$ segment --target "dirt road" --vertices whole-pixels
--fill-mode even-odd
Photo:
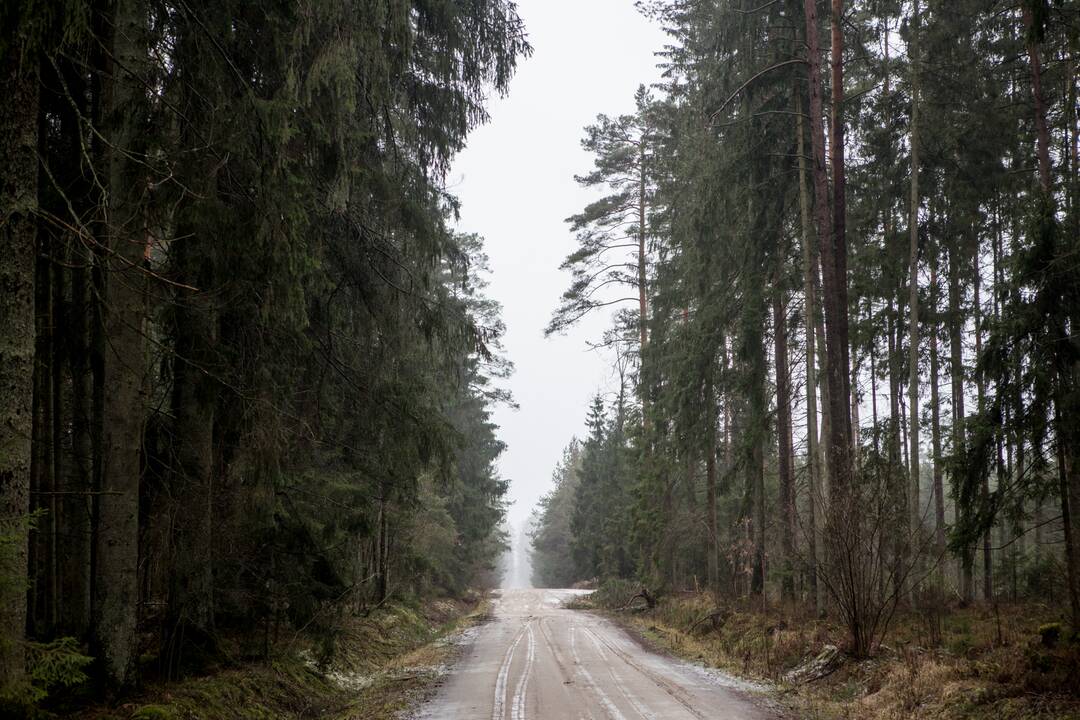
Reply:
[[[601,617],[560,607],[573,591],[539,590],[505,590],[496,602],[494,621],[480,627],[461,659],[433,700],[420,709],[419,720],[604,720],[771,720],[776,717],[751,700],[751,688],[723,675],[646,651],[622,630]]]

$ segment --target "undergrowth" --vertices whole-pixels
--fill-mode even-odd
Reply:
[[[370,720],[387,717],[404,708],[425,691],[455,650],[443,639],[484,619],[488,612],[486,601],[468,603],[441,599],[421,606],[400,604],[384,607],[367,617],[350,618],[337,639],[333,660],[329,664],[318,661],[320,648],[298,636],[290,649],[268,662],[237,665],[203,676],[167,684],[149,685],[141,695],[118,707],[97,706],[71,709],[66,716],[102,720],[274,720],[319,717],[335,720]]]
[[[841,625],[794,608],[759,608],[741,604],[718,608],[707,594],[689,593],[662,598],[654,610],[617,610],[634,591],[633,585],[613,584],[578,602],[609,612],[662,650],[743,676],[774,683],[799,717],[809,720],[976,720],[1080,720],[1080,642],[1064,633],[1047,632],[1060,611],[1037,603],[951,609],[942,615],[940,644],[930,644],[925,619],[914,612],[900,612],[888,635],[871,659],[859,662],[847,658],[836,671],[816,681],[795,685],[784,681],[785,675],[817,655],[829,644],[843,648],[845,630]]]

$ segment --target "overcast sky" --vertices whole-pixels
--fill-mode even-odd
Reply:
[[[510,521],[517,528],[550,486],[552,471],[570,437],[583,435],[586,406],[596,390],[611,391],[610,359],[587,349],[586,338],[598,339],[610,318],[604,310],[566,335],[545,339],[542,331],[570,278],[557,267],[575,245],[564,219],[583,208],[593,195],[575,184],[572,176],[588,171],[592,160],[580,147],[583,128],[600,113],[615,115],[632,111],[636,86],[659,79],[654,54],[665,41],[661,31],[637,12],[632,0],[518,0],[534,54],[522,63],[506,98],[493,97],[490,103],[491,122],[470,135],[468,147],[457,159],[447,182],[463,204],[458,229],[483,235],[493,270],[489,294],[503,304],[507,333],[504,344],[517,371],[508,384],[521,409],[499,409],[495,417],[508,448],[500,463],[501,474],[512,481]]]

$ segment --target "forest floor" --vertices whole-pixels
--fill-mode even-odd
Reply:
[[[925,614],[898,612],[880,649],[871,660],[856,661],[841,654],[835,668],[819,679],[798,681],[787,675],[817,656],[830,645],[843,647],[845,629],[838,624],[792,609],[724,608],[714,622],[707,617],[718,609],[707,593],[685,594],[661,599],[655,610],[611,611],[617,604],[599,594],[590,604],[640,636],[649,647],[750,679],[772,683],[778,699],[800,720],[1080,720],[1080,641],[1067,642],[1063,637],[1048,647],[1040,631],[1054,635],[1055,627],[1063,632],[1061,607],[1035,603],[949,608],[939,616],[940,642],[930,642],[932,627]],[[576,607],[587,607],[590,603],[578,601]]]
[[[333,663],[323,668],[314,660],[315,644],[299,639],[291,652],[280,652],[269,662],[238,663],[201,676],[170,683],[148,682],[139,695],[127,698],[121,705],[72,708],[66,716],[101,720],[280,720],[318,717],[333,720],[373,720],[392,717],[426,697],[449,666],[471,629],[490,618],[489,600],[466,601],[442,599],[416,605],[387,605],[364,618],[352,618],[337,636]]]

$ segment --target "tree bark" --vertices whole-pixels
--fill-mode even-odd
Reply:
[[[34,309],[34,268],[36,238],[37,176],[37,125],[39,88],[35,54],[12,43],[0,57],[0,93],[5,99],[0,105],[0,155],[5,159],[0,170],[0,262],[0,358],[0,535],[11,539],[0,558],[0,636],[0,677],[13,684],[21,683],[26,675],[23,640],[27,611],[24,581],[27,575],[28,530],[35,336]]]
[[[808,476],[808,563],[811,604],[815,613],[819,610],[817,552],[817,529],[821,498],[820,485],[822,474],[818,436],[816,351],[816,278],[817,266],[813,258],[810,200],[806,187],[807,171],[805,154],[804,127],[801,93],[797,87],[794,92],[796,120],[799,189],[804,291],[804,328],[806,347],[807,456]]]
[[[208,256],[212,250],[193,226],[178,235],[183,239],[174,244],[176,266],[180,282],[197,290],[180,289],[176,304],[176,335],[173,394],[176,475],[174,479],[174,556],[169,603],[169,629],[166,639],[167,649],[175,662],[180,651],[179,642],[189,642],[204,645],[211,641],[213,629],[213,552],[212,519],[214,456],[213,436],[217,386],[209,373],[216,336],[216,314],[208,288],[211,281]]]
[[[976,361],[977,404],[979,416],[984,418],[986,390],[984,373],[979,369],[979,361],[982,356],[982,322],[980,253],[976,246],[973,266],[974,334]],[[992,553],[991,531],[989,525],[984,531],[982,540],[983,568],[983,599],[989,602],[993,600]],[[985,506],[989,501],[989,474],[983,471],[981,481],[981,500]]]
[[[839,520],[842,514],[843,497],[850,482],[850,440],[851,434],[847,337],[846,259],[838,263],[837,253],[847,254],[843,237],[843,219],[839,218],[840,232],[834,232],[834,218],[830,217],[828,185],[826,173],[821,82],[820,49],[816,4],[813,0],[804,0],[807,37],[815,222],[820,245],[826,339],[829,437],[827,449],[830,484],[830,516]],[[833,103],[838,107],[843,103],[840,34],[838,25],[841,19],[836,16],[834,33]],[[833,158],[834,178],[836,170],[840,170],[839,183],[833,189],[843,195],[843,135],[838,116],[833,124],[833,142],[840,140],[841,149],[838,157],[834,146]],[[834,15],[838,13],[842,5],[841,0],[833,0]],[[844,210],[842,199],[833,210]]]
[[[919,415],[919,314],[918,269],[919,211],[920,202],[919,187],[920,160],[919,155],[919,65],[920,60],[919,51],[920,0],[913,0],[909,47],[911,70],[912,98],[910,142],[910,155],[911,165],[909,213],[909,371],[908,394],[909,429],[908,433],[910,486],[909,508],[910,512],[909,537],[919,538],[922,523],[920,493],[920,438]]]
[[[778,277],[774,291],[773,306],[774,343],[776,386],[779,489],[779,504],[781,524],[781,541],[784,559],[781,593],[782,600],[794,600],[795,513],[792,441],[791,394],[787,352],[787,315],[782,286]]]
[[[35,265],[35,342],[33,416],[33,428],[31,442],[31,512],[39,515],[30,533],[29,564],[30,600],[28,610],[27,634],[31,637],[47,637],[52,634],[51,605],[56,596],[50,592],[52,576],[51,572],[55,495],[54,460],[57,449],[53,442],[53,352],[52,263],[49,256],[51,251],[49,238],[39,221]],[[39,146],[45,131],[44,118],[39,114]],[[37,185],[41,185],[42,178],[39,173]]]
[[[646,171],[646,141],[644,131],[639,141],[638,234],[638,260],[637,264],[638,286],[639,316],[639,331],[641,351],[643,356],[648,340],[647,317],[648,306],[647,291],[647,255],[646,238],[647,234],[646,219],[647,176]]]
[[[1075,418],[1069,417],[1067,428],[1062,419],[1061,406],[1072,407],[1080,378],[1080,364],[1074,359],[1066,359],[1056,371],[1055,426],[1055,441],[1058,446],[1061,479],[1060,494],[1068,586],[1073,626],[1080,626],[1080,547],[1076,547],[1080,540],[1080,459],[1076,445],[1080,440]],[[1034,106],[1039,187],[1043,196],[1050,202],[1054,202],[1046,103],[1042,87],[1042,72],[1040,50],[1043,28],[1035,26],[1035,19],[1030,2],[1025,2],[1021,5],[1026,34],[1026,47],[1029,58]],[[1070,319],[1074,333],[1079,320],[1077,308],[1069,308]],[[1056,339],[1059,345],[1067,345],[1068,338]]]
[[[179,663],[182,643],[191,643],[207,651],[212,651],[214,623],[213,567],[214,434],[216,401],[220,388],[214,377],[218,314],[215,304],[215,241],[211,226],[202,219],[203,206],[216,200],[218,193],[215,168],[219,163],[210,147],[192,155],[191,161],[183,169],[185,186],[190,192],[177,212],[177,239],[169,245],[169,265],[179,282],[175,298],[175,341],[173,363],[174,458],[172,524],[173,533],[169,607],[165,646],[172,669]],[[197,70],[193,70],[181,91],[185,107],[219,106],[214,87],[205,87]],[[196,69],[203,29],[186,26],[180,33],[178,53],[185,64]],[[181,140],[186,147],[203,147],[196,117],[185,117],[181,122]],[[210,21],[216,31],[227,34],[227,27],[221,27],[220,14]]]
[[[843,118],[844,96],[843,63],[843,0],[831,0],[831,92],[832,96],[830,129],[831,133],[830,146],[831,153],[833,214],[832,219],[832,248],[831,257],[834,268],[832,290],[826,289],[826,296],[835,295],[834,322],[837,329],[837,352],[840,357],[838,374],[843,401],[852,396],[849,352],[846,217],[845,126]],[[845,477],[849,483],[851,468],[848,464],[837,468],[838,477]],[[852,419],[848,415],[844,420],[844,431],[852,428]],[[851,451],[847,448],[846,452],[850,459]]]
[[[89,361],[91,352],[90,315],[93,299],[89,291],[90,259],[85,249],[84,239],[74,233],[66,237],[70,246],[69,263],[70,292],[64,326],[70,383],[68,419],[70,426],[70,453],[65,481],[67,494],[62,497],[61,514],[63,523],[64,551],[61,555],[61,632],[80,638],[85,636],[90,620],[90,572],[92,460],[93,453],[90,424],[91,379]],[[86,82],[83,74],[72,61],[63,60],[61,65],[65,84],[78,105],[77,109],[64,101],[62,111],[65,152],[69,155],[66,167],[73,196],[73,207],[80,218],[90,217],[92,190],[77,159],[88,156],[83,118],[89,114],[86,105]]]
[[[1041,29],[1035,28],[1033,14],[1029,1],[1021,2],[1023,19],[1027,33],[1026,48],[1029,59],[1033,94],[1036,134],[1036,154],[1038,162],[1038,179],[1041,190],[1045,193],[1050,193],[1052,187],[1049,133],[1046,116],[1046,105],[1042,88],[1042,74],[1040,50],[1040,40],[1037,36],[1041,33]]]
[[[90,546],[91,542],[90,501],[92,486],[92,447],[90,421],[91,380],[88,363],[90,352],[89,308],[91,303],[88,280],[89,270],[84,259],[75,255],[71,272],[71,312],[68,327],[70,347],[71,396],[70,409],[71,431],[71,462],[68,471],[68,488],[72,494],[64,496],[63,509],[66,538],[62,572],[64,601],[61,622],[65,633],[78,637],[85,635],[90,621]]]
[[[966,442],[965,423],[964,372],[962,342],[960,264],[958,243],[955,238],[949,248],[949,292],[948,303],[950,350],[950,373],[952,389],[952,426],[953,454],[962,452]],[[961,589],[961,599],[968,604],[974,599],[973,576],[973,553],[970,545],[962,548],[960,561]],[[968,516],[971,509],[958,506],[956,510],[958,515]]]
[[[931,401],[931,445],[933,465],[933,487],[935,514],[934,545],[937,567],[936,578],[938,590],[944,589],[946,544],[945,537],[945,508],[942,457],[939,380],[940,375],[939,358],[939,302],[940,288],[938,278],[938,267],[939,255],[936,241],[933,245],[933,256],[930,261],[930,285],[931,295],[929,312],[930,316],[930,379]]]
[[[105,343],[104,372],[102,494],[98,496],[98,515],[93,639],[107,682],[116,689],[131,685],[135,679],[136,630],[138,615],[138,520],[142,437],[146,404],[144,330],[147,312],[147,276],[143,266],[147,242],[143,194],[147,185],[137,158],[145,135],[143,127],[146,99],[138,73],[147,61],[146,21],[141,4],[130,0],[119,0],[114,7],[112,36],[107,44],[115,61],[106,60],[103,103],[106,111],[108,190],[108,242],[103,319]]]
[[[719,591],[719,551],[717,517],[717,483],[716,460],[717,418],[716,405],[711,368],[705,388],[705,398],[707,418],[707,436],[705,457],[706,471],[706,490],[707,536],[706,549],[707,556],[708,588],[716,595]]]

